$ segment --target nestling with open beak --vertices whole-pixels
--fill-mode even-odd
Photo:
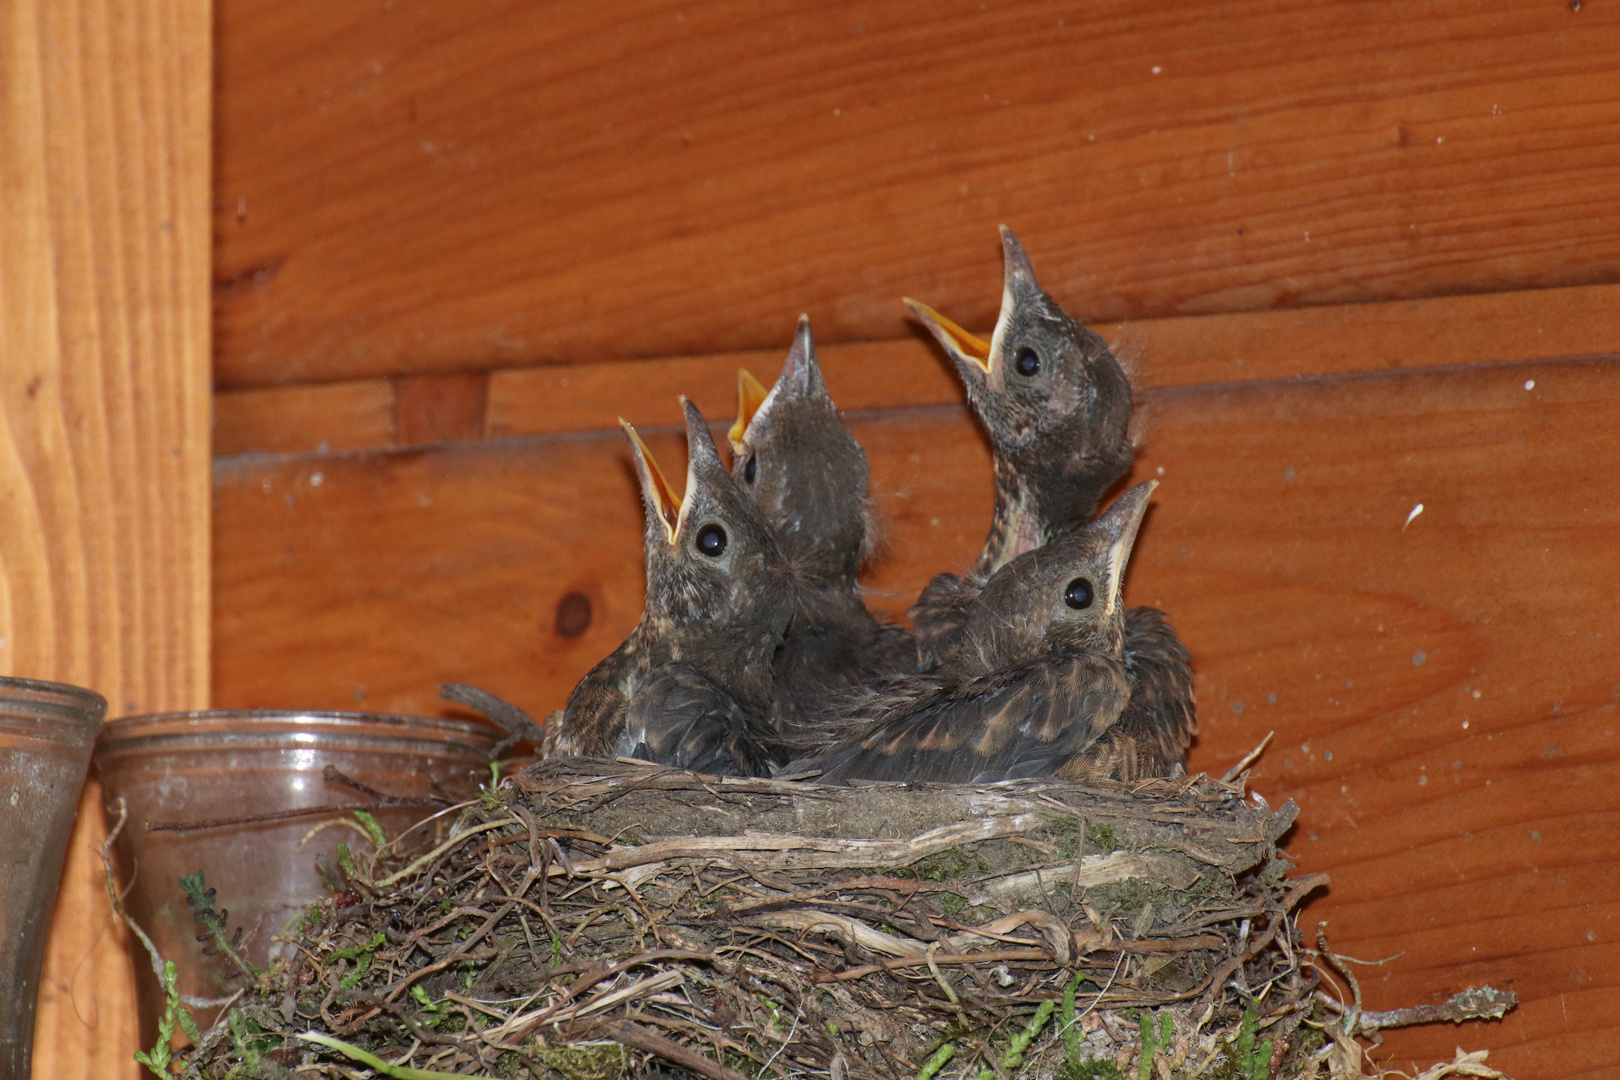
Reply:
[[[999,317],[990,342],[981,340],[922,303],[905,301],[949,354],[990,437],[994,451],[995,505],[990,533],[972,573],[964,577],[943,573],[930,582],[910,611],[923,668],[941,662],[962,644],[962,636],[981,582],[1011,560],[1088,522],[1104,492],[1129,471],[1134,454],[1128,430],[1132,409],[1131,387],[1124,371],[1102,338],[1069,316],[1037,282],[1027,256],[1012,231],[1003,226],[1004,288]],[[1134,704],[1157,730],[1164,745],[1181,747],[1173,763],[1179,767],[1196,728],[1190,656],[1160,611],[1135,607],[1126,613],[1125,665],[1132,680]]]
[[[865,453],[842,422],[821,373],[807,316],[800,317],[795,339],[778,378],[769,393],[746,371],[739,372],[739,416],[729,435],[735,454],[732,475],[774,528],[792,577],[795,595],[794,615],[773,664],[776,692],[774,717],[783,735],[806,746],[815,743],[814,723],[853,687],[914,667],[915,645],[903,629],[874,619],[861,599],[857,577],[869,538],[868,463]]]
[[[1123,662],[1124,614],[1120,593],[1129,552],[1156,482],[1150,481],[1128,490],[1096,521],[1012,560],[988,579],[968,612],[959,649],[934,672],[895,679],[849,709],[846,719],[854,732],[823,753],[787,766],[792,773],[820,766],[822,783],[857,779],[986,783],[1021,777],[1123,775],[1135,771],[1136,763],[1110,735],[1126,713],[1132,690]]]
[[[631,444],[646,509],[645,541],[647,593],[643,616],[626,641],[580,680],[559,720],[548,726],[545,753],[637,758],[714,774],[766,775],[788,756],[768,718],[773,697],[771,663],[793,611],[793,594],[774,531],[725,470],[705,422],[694,405],[682,397],[689,448],[685,498],[677,498],[647,447],[629,425],[620,421]]]

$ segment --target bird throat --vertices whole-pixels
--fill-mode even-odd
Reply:
[[[1048,540],[1037,500],[1011,464],[998,456],[995,463],[996,472],[994,512],[988,536],[973,572],[981,578],[987,577],[1017,557],[1039,546]]]

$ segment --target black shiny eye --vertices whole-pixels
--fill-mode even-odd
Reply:
[[[756,455],[751,453],[746,461],[744,468],[744,480],[749,484],[754,484],[756,477]]]
[[[1032,377],[1040,371],[1040,358],[1033,348],[1025,346],[1019,349],[1015,355],[1014,362],[1015,369],[1022,375],[1026,377]]]
[[[1094,599],[1094,591],[1092,583],[1087,578],[1075,578],[1068,584],[1064,596],[1066,604],[1071,608],[1077,610],[1082,610],[1091,606]]]
[[[696,545],[699,552],[709,557],[718,557],[725,551],[728,539],[724,528],[717,524],[712,523],[702,527],[696,536]]]

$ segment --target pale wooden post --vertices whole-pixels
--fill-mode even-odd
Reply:
[[[106,694],[114,716],[133,711],[202,707],[207,700],[209,605],[209,218],[211,10],[208,0],[0,0],[0,672],[85,684]],[[94,790],[84,800],[52,928],[34,1050],[35,1076],[53,1078],[133,1077],[137,1027],[123,934],[112,924],[92,846],[105,835]]]

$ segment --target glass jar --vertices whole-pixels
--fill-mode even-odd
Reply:
[[[39,984],[50,919],[93,748],[106,710],[106,700],[92,691],[64,684],[14,678],[0,678],[0,1080],[28,1080],[30,1069]]]
[[[360,856],[372,850],[355,810],[366,810],[392,839],[449,805],[476,795],[478,783],[489,780],[491,752],[504,733],[482,721],[333,712],[211,711],[120,718],[107,724],[95,754],[109,829],[118,821],[121,798],[129,816],[112,849],[128,913],[153,940],[164,959],[176,962],[181,994],[217,1002],[247,985],[249,978],[212,937],[221,932],[248,965],[264,967],[293,949],[273,940],[328,890],[347,888],[337,851],[340,842]],[[155,1041],[165,996],[146,956],[135,961],[143,1046]],[[204,881],[194,894],[212,890],[218,927],[198,918],[179,882],[202,872]],[[403,848],[420,851],[433,841],[433,828],[412,831]],[[217,1006],[192,1008],[204,1031],[218,1015]],[[326,774],[330,768],[371,793]],[[376,796],[407,800],[407,805],[388,805]]]

